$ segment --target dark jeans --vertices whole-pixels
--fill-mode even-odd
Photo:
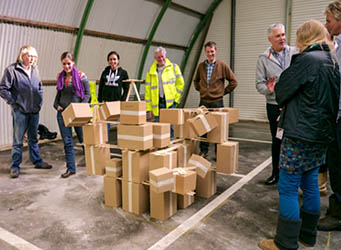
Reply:
[[[208,108],[217,108],[224,107],[223,99],[220,100],[215,102],[208,103],[201,100],[200,101],[199,106],[204,106]],[[200,152],[207,153],[208,153],[209,149],[209,143],[207,142],[200,142],[199,146],[200,148]],[[207,137],[207,134],[206,134],[202,136],[205,137]],[[216,143],[215,145],[215,153],[216,151]]]
[[[75,156],[74,151],[73,142],[72,131],[72,127],[66,127],[62,116],[62,111],[58,111],[57,114],[57,118],[58,124],[60,131],[64,144],[64,149],[67,168],[68,171],[72,172],[76,172]],[[74,127],[79,141],[81,144],[83,141],[83,134],[82,127]]]
[[[329,145],[327,153],[327,161],[330,179],[331,188],[335,195],[338,201],[341,202],[341,148],[341,120],[339,119],[336,126],[336,136],[334,141]]]
[[[279,105],[267,104],[266,107],[268,120],[269,120],[270,129],[272,138],[272,167],[273,167],[272,171],[272,175],[277,176],[279,176],[279,167],[278,169],[279,161],[281,143],[281,140],[277,139],[276,136],[278,122],[277,119],[280,114]]]
[[[34,113],[36,114],[31,113],[29,114],[23,113],[18,109],[12,109],[13,127],[13,142],[12,149],[11,153],[12,161],[11,169],[16,170],[20,170],[20,165],[22,161],[23,141],[24,136],[27,130],[28,142],[29,155],[31,162],[35,165],[39,165],[43,163],[43,161],[40,155],[38,144],[37,134],[39,122],[39,113]]]
[[[159,101],[159,110],[161,109],[165,109],[166,107],[166,102],[165,98],[160,98]],[[174,129],[172,124],[170,127],[170,137],[173,138],[174,138]],[[160,117],[159,116],[155,116],[154,118],[155,122],[159,122],[160,121]],[[176,108],[176,106],[174,102],[169,108]]]

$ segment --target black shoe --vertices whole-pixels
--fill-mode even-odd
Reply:
[[[68,170],[60,176],[62,177],[60,178],[68,178],[70,176],[75,174],[75,172],[71,172]]]
[[[35,165],[35,168],[38,169],[51,169],[52,167],[53,166],[45,162],[44,163]]]
[[[277,176],[269,176],[271,177],[267,178],[264,184],[267,185],[273,185],[278,183],[279,177]]]
[[[10,177],[13,178],[18,178],[20,173],[20,171],[19,170],[15,170],[11,169],[10,172]]]
[[[341,220],[335,217],[330,216],[332,215],[327,215],[319,220],[317,228],[321,231],[341,231]]]

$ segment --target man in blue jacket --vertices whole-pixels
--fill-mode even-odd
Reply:
[[[30,159],[35,166],[35,168],[42,169],[50,169],[53,167],[42,160],[39,152],[37,136],[39,121],[39,112],[42,106],[43,96],[42,84],[40,80],[37,65],[38,56],[35,48],[28,46],[24,46],[20,49],[17,62],[10,65],[6,68],[0,83],[0,96],[11,106],[13,121],[13,142],[11,155],[12,159],[12,162],[10,174],[11,178],[17,178],[20,173],[20,165],[22,161],[23,139],[26,132],[28,136],[28,146]]]

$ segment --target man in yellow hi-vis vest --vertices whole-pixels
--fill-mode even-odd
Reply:
[[[178,65],[172,62],[166,58],[166,51],[163,47],[159,47],[154,51],[154,56],[155,60],[146,75],[145,86],[145,96],[147,115],[150,120],[153,116],[158,123],[159,119],[159,108],[175,108],[180,101],[183,92],[184,84],[184,80],[180,69]]]

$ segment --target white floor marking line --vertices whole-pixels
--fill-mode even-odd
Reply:
[[[251,139],[241,138],[229,137],[230,140],[242,141],[253,142],[261,143],[270,144],[273,142],[269,141],[259,140]]]
[[[194,227],[203,219],[216,208],[225,201],[233,194],[246,184],[272,162],[272,158],[270,157],[262,163],[232,186],[217,197],[196,213],[175,229],[162,238],[147,250],[161,250],[165,249],[169,246],[180,237],[188,231]]]
[[[0,240],[13,247],[16,249],[21,250],[43,250],[39,248],[26,241],[11,233],[7,231],[0,227]]]

